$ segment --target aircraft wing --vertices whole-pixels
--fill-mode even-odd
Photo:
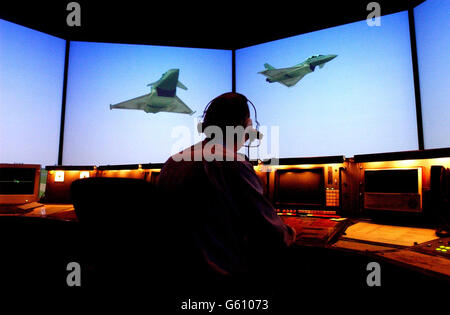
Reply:
[[[173,101],[164,111],[170,112],[183,113],[190,114],[191,116],[194,112],[177,96],[175,96]]]
[[[301,80],[307,73],[304,73],[304,74],[294,77],[288,79],[284,79],[279,81],[278,82],[288,87],[294,86],[297,82]]]
[[[270,78],[281,76],[295,69],[294,67],[289,67],[291,68],[284,68],[274,69],[270,69],[259,72],[259,73],[264,75]]]
[[[129,109],[144,110],[144,109],[147,104],[149,94],[145,94],[136,98],[112,105],[110,105],[110,109],[116,108],[125,109]]]

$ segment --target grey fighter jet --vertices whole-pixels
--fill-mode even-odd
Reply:
[[[281,68],[277,69],[273,67],[267,63],[264,64],[265,70],[257,73],[267,76],[266,81],[270,83],[277,82],[286,86],[289,87],[293,86],[299,81],[307,74],[313,72],[316,66],[320,66],[318,67],[321,68],[328,62],[335,58],[337,55],[329,54],[331,55],[321,55],[313,56],[307,59],[303,62],[299,64],[292,67],[286,68]]]
[[[178,81],[179,73],[179,69],[171,69],[164,73],[158,81],[149,84],[146,86],[151,86],[151,92],[142,96],[136,98],[112,105],[110,105],[110,109],[120,108],[121,109],[131,109],[142,110],[147,113],[170,112],[189,114],[191,115],[194,113],[176,94],[176,88],[178,87],[187,90],[187,87]]]

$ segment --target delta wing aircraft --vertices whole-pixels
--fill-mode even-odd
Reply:
[[[326,63],[338,56],[331,54],[329,55],[321,55],[313,56],[307,59],[303,62],[299,64],[292,67],[286,68],[281,68],[277,69],[273,67],[267,63],[264,64],[265,70],[257,73],[267,76],[266,81],[270,83],[277,82],[284,85],[288,87],[294,86],[299,81],[307,74],[313,72],[316,66],[319,66],[319,68],[323,68]]]
[[[110,109],[129,109],[142,110],[147,113],[170,112],[187,114],[191,115],[194,113],[176,94],[176,88],[178,87],[187,90],[187,87],[178,81],[179,73],[179,69],[170,69],[162,75],[158,81],[149,84],[146,86],[151,86],[151,93],[141,96],[119,103],[110,105]]]

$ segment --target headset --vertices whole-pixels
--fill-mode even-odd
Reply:
[[[248,131],[249,139],[249,144],[247,145],[243,145],[248,149],[251,147],[255,147],[255,148],[260,146],[260,142],[263,137],[263,133],[259,132],[259,127],[260,125],[257,118],[257,111],[255,105],[249,100],[244,96],[245,99],[248,105],[249,102],[253,108],[254,112],[255,122],[255,128],[251,127]],[[203,122],[207,111],[209,107],[220,95],[209,102],[205,108],[202,115],[200,116],[202,120],[198,122],[197,127],[197,131],[200,133],[204,133]],[[251,145],[253,141],[258,140],[257,145]]]

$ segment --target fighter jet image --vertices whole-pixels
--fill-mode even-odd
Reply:
[[[120,108],[121,109],[131,109],[142,110],[147,113],[170,112],[187,114],[191,115],[194,113],[176,94],[176,88],[178,87],[187,90],[187,87],[178,81],[179,73],[179,69],[170,69],[162,75],[158,81],[149,84],[146,86],[151,86],[151,92],[142,96],[136,98],[112,105],[110,105],[110,109]]]
[[[323,68],[326,63],[338,56],[330,53],[330,55],[321,55],[313,56],[307,59],[303,62],[299,64],[292,67],[286,68],[281,68],[277,69],[273,67],[267,63],[264,64],[265,70],[257,73],[267,76],[266,81],[270,83],[277,82],[284,85],[288,87],[294,86],[299,81],[307,74],[313,72],[316,66],[319,66],[319,68]]]

